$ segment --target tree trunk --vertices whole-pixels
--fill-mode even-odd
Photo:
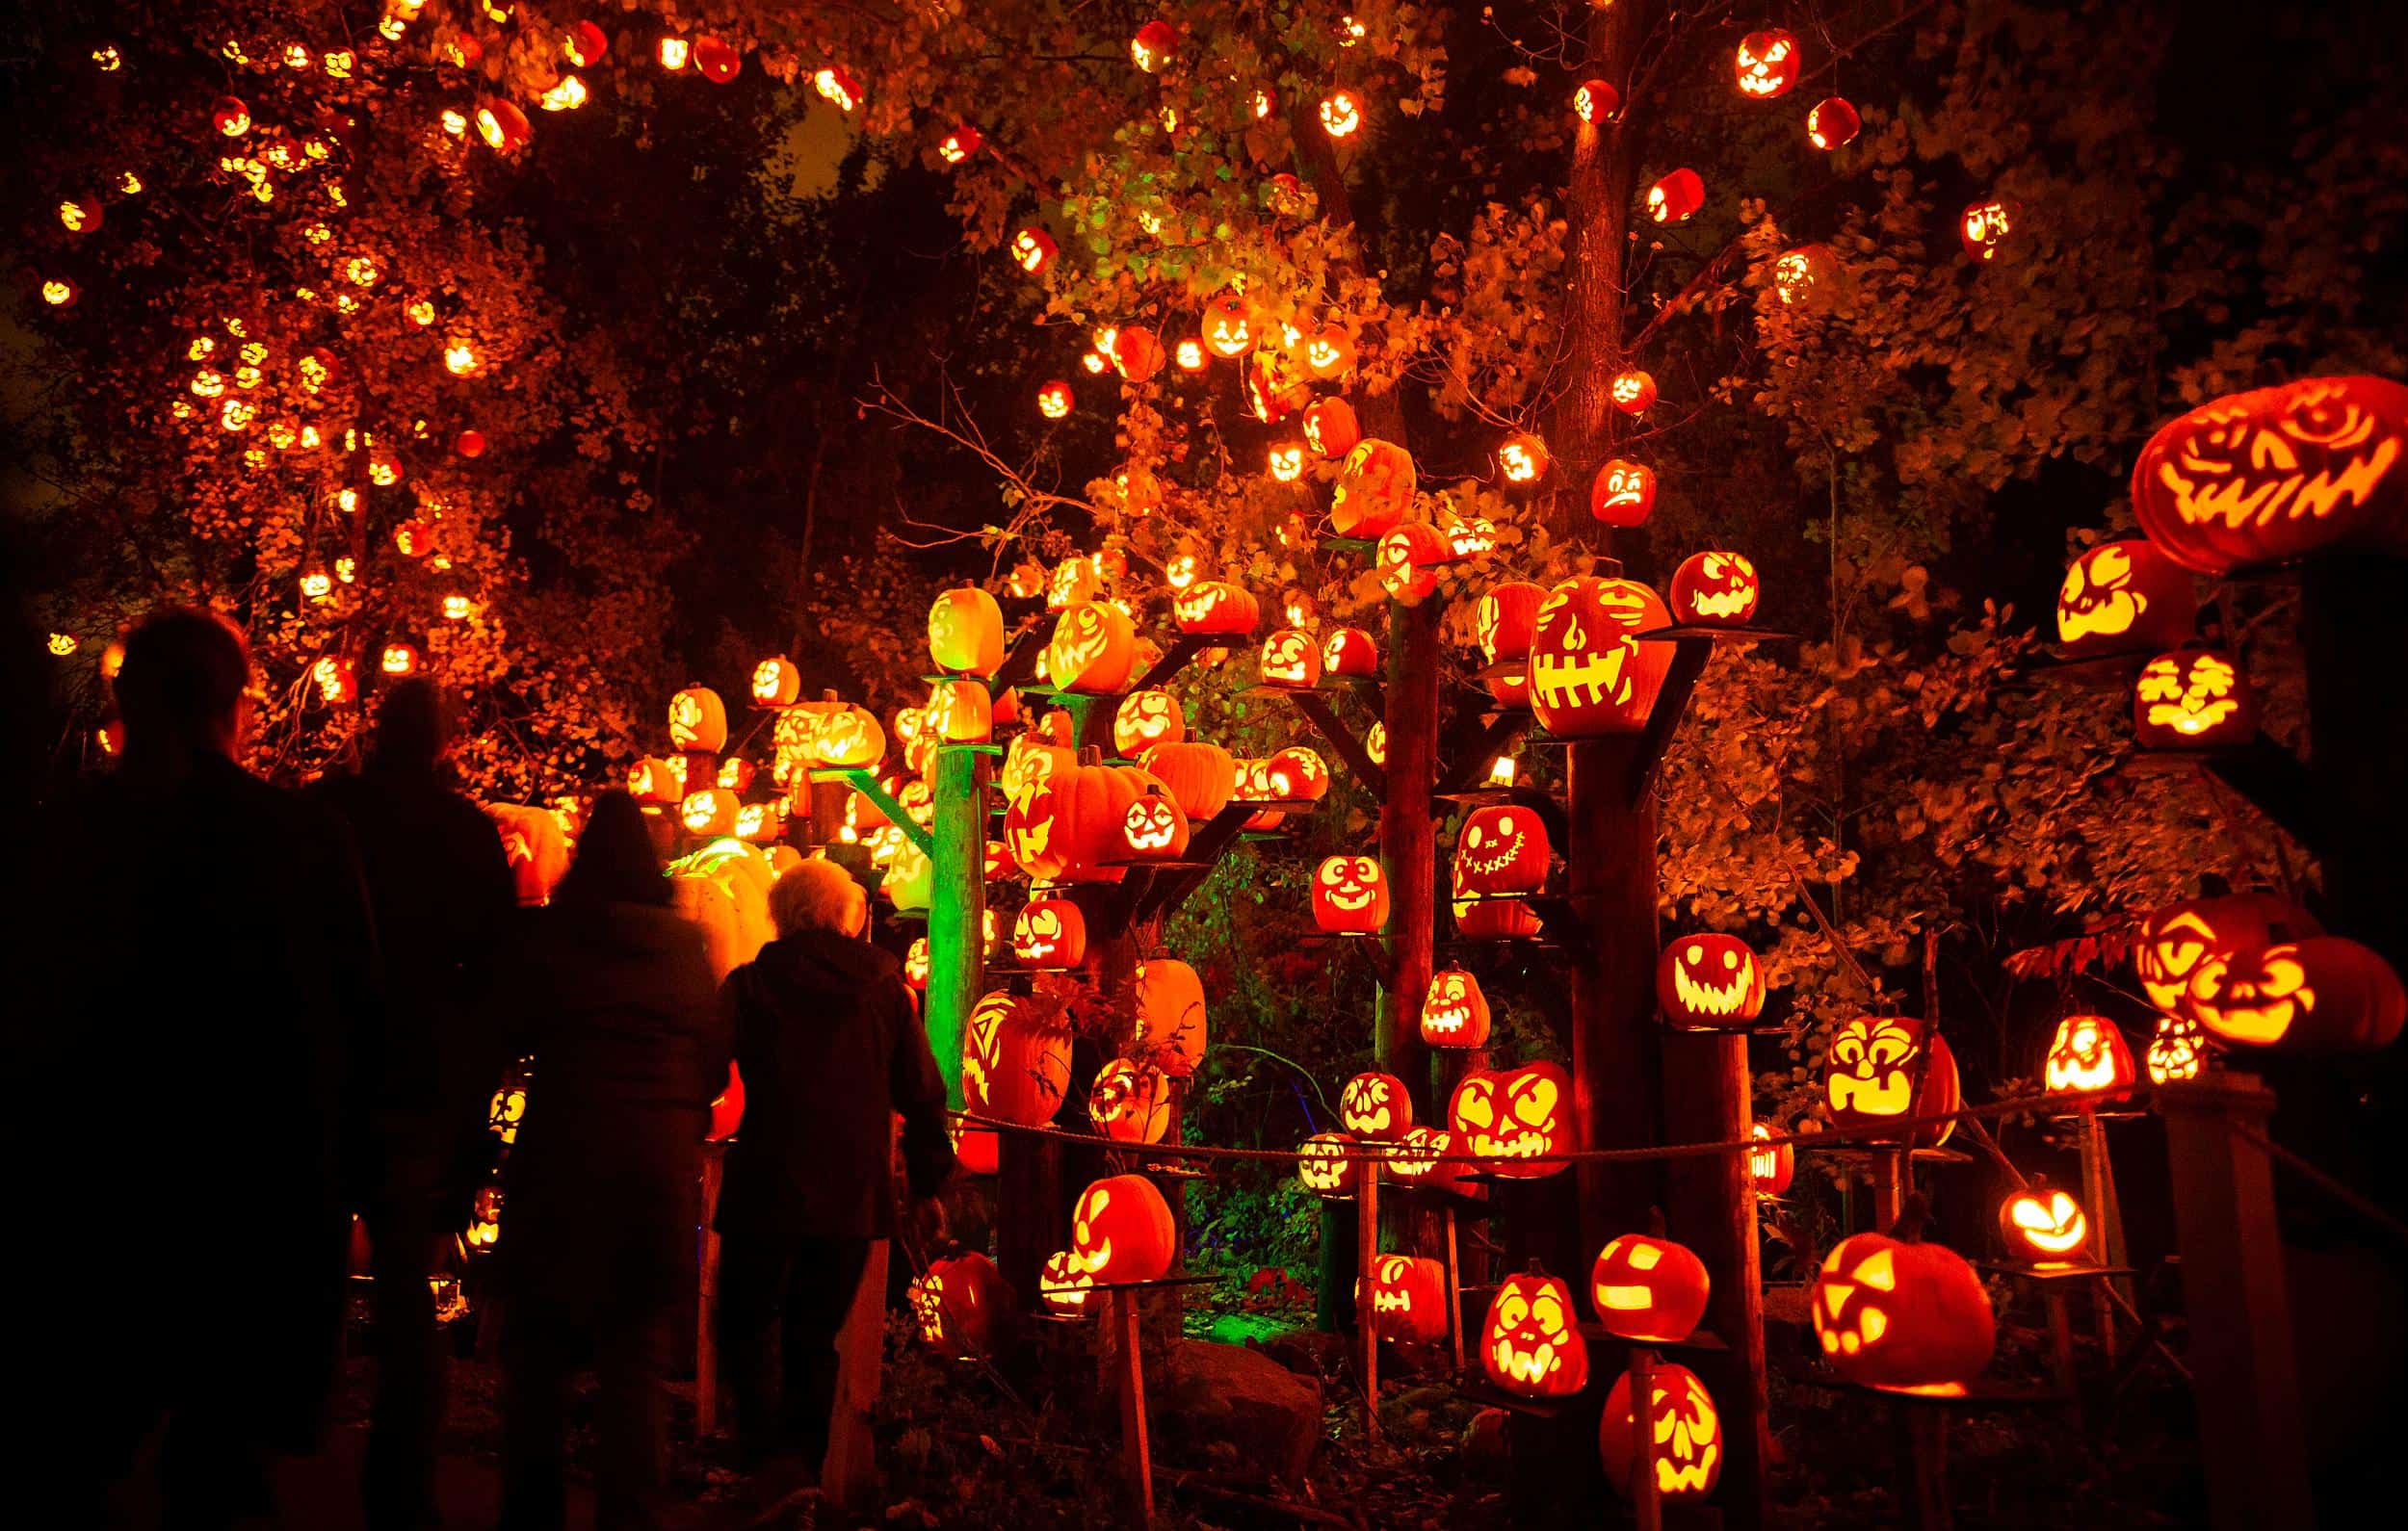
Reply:
[[[1388,742],[1384,772],[1388,789],[1378,823],[1379,846],[1391,896],[1386,975],[1379,1005],[1374,1049],[1379,1067],[1404,1080],[1413,1096],[1415,1121],[1433,1121],[1428,1051],[1420,1039],[1419,1011],[1432,973],[1435,910],[1434,817],[1431,792],[1436,783],[1437,690],[1440,662],[1437,607],[1390,604],[1385,718]]]

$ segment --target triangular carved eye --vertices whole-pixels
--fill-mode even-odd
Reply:
[[[1895,1286],[1895,1266],[1893,1250],[1882,1249],[1870,1256],[1855,1268],[1854,1280],[1863,1284],[1884,1292],[1892,1291]]]

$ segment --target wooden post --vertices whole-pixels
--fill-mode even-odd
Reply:
[[[2066,1395],[2077,1429],[2081,1427],[2082,1411],[2078,1371],[2076,1367],[2066,1292],[2061,1283],[2050,1282],[2041,1284],[2050,1336],[2050,1362],[2053,1378]],[[2110,1362],[2113,1352],[2107,1352]]]
[[[984,862],[987,823],[985,796],[986,756],[974,746],[949,745],[937,749],[932,786],[933,809],[932,894],[928,923],[929,977],[925,999],[927,1032],[953,1108],[961,1108],[961,1051],[966,1019],[983,988]]]
[[[1378,1336],[1372,1284],[1364,1278],[1375,1264],[1378,1248],[1378,1164],[1371,1162],[1358,1163],[1357,1213],[1358,1273],[1354,1295],[1362,1385],[1366,1406],[1366,1434],[1375,1441],[1381,1434],[1377,1413]]]
[[[1384,714],[1388,743],[1384,769],[1388,790],[1379,809],[1379,848],[1391,896],[1385,970],[1377,1006],[1374,1054],[1379,1068],[1405,1080],[1417,1121],[1432,1121],[1428,1051],[1420,1039],[1419,1013],[1432,973],[1435,917],[1434,819],[1430,795],[1437,781],[1438,682],[1441,665],[1437,604],[1407,607],[1391,602]]]
[[[1062,1144],[1054,1134],[1009,1131],[999,1134],[999,1159],[996,1191],[997,1217],[995,1235],[998,1269],[1027,1311],[1040,1307],[1039,1275],[1047,1256],[1064,1246],[1060,1198]]]
[[[837,1390],[826,1453],[819,1480],[830,1500],[855,1514],[876,1508],[877,1484],[872,1418],[878,1390],[885,1325],[885,1305],[890,1245],[887,1239],[874,1240],[838,1341],[839,1361]]]
[[[1568,749],[1568,893],[1589,940],[1572,960],[1571,998],[1574,1110],[1581,1149],[1643,1148],[1661,1142],[1657,1105],[1659,1077],[1654,975],[1658,947],[1657,826],[1651,802],[1631,803],[1629,786],[1636,740],[1627,736],[1580,741]],[[1582,1161],[1573,1170],[1579,1186],[1577,1246],[1594,1252],[1615,1234],[1648,1226],[1650,1210],[1662,1203],[1655,1167]]]
[[[1942,1407],[1905,1403],[1915,1476],[1913,1524],[1921,1531],[1948,1531],[1952,1524],[1952,1509],[1947,1485],[1947,1414]]]
[[[2081,1165],[2083,1182],[2082,1205],[2099,1233],[2099,1259],[2106,1265],[2120,1266],[2126,1262],[2120,1214],[2114,1192],[2104,1129],[2094,1106],[2085,1104],[2080,1111]],[[2111,1359],[2115,1353],[2115,1329],[2112,1304],[2094,1284],[2094,1311],[2097,1340],[2103,1357]]]
[[[1656,1356],[1647,1346],[1633,1346],[1629,1358],[1629,1392],[1632,1408],[1633,1464],[1630,1482],[1624,1486],[1631,1498],[1636,1531],[1662,1531],[1662,1500],[1656,1474],[1652,1419],[1652,1377]]]
[[[705,1144],[700,1180],[700,1245],[696,1309],[695,1394],[695,1426],[697,1435],[708,1434],[716,1430],[719,1402],[719,1377],[716,1326],[721,1242],[714,1225],[723,1176],[724,1144]]]
[[[1906,1196],[1911,1185],[1911,1177],[1908,1166],[1911,1147],[1904,1145],[1872,1145],[1872,1164],[1873,1230],[1887,1233],[1903,1215]]]
[[[2314,1525],[2304,1423],[2300,1410],[2290,1316],[2269,1162],[2264,1151],[2233,1129],[2242,1126],[2262,1135],[2276,1100],[2253,1075],[2216,1072],[2159,1087],[2154,1100],[2165,1122],[2189,1340],[2186,1358],[2192,1374],[2212,1524],[2219,1531],[2270,1531]]]
[[[1768,1508],[1766,1466],[1771,1454],[1762,1303],[1763,1280],[1755,1194],[1746,1151],[1672,1159],[1666,1165],[1668,1233],[1693,1251],[1707,1266],[1711,1283],[1705,1325],[1729,1347],[1724,1352],[1700,1354],[1694,1362],[1720,1410],[1726,1457],[1715,1501],[1741,1523],[1760,1523]],[[1664,1133],[1673,1142],[1727,1142],[1747,1140],[1753,1120],[1745,1036],[1688,1033],[1667,1035],[1662,1039]]]
[[[1150,1450],[1141,1351],[1139,1292],[1123,1287],[1111,1291],[1112,1332],[1118,1348],[1117,1388],[1122,1429],[1121,1471],[1128,1507],[1135,1525],[1150,1525],[1154,1510]]]
[[[1462,1313],[1462,1287],[1455,1208],[1451,1205],[1444,1209],[1445,1254],[1449,1319],[1454,1373],[1459,1377],[1467,1370]]]

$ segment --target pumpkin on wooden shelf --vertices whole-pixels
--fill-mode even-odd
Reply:
[[[1638,641],[1637,634],[1669,625],[1669,614],[1658,595],[1645,584],[1618,577],[1582,576],[1557,584],[1540,607],[1530,655],[1529,684],[1532,712],[1541,725],[1557,737],[1583,738],[1639,731],[1644,727],[1670,666],[1673,644]]]
[[[1646,1426],[1646,1461],[1652,1465],[1657,1497],[1667,1503],[1709,1496],[1718,1481],[1723,1444],[1718,1411],[1701,1380],[1689,1368],[1660,1361],[1649,1368],[1649,1404]],[[1608,1480],[1625,1499],[1636,1498],[1640,1458],[1638,1440],[1640,1428],[1634,1414],[1633,1375],[1626,1370],[1609,1390],[1599,1424],[1599,1447]]]
[[[2109,1099],[2124,1100],[2136,1080],[2134,1062],[2129,1046],[2112,1021],[2097,1015],[2073,1015],[2061,1020],[2044,1058],[2043,1086],[2050,1093],[2082,1094],[2109,1090],[2118,1092]]]
[[[1563,1159],[1545,1160],[1544,1156],[1563,1154],[1573,1147],[1571,1077],[1561,1066],[1540,1060],[1513,1069],[1474,1072],[1460,1080],[1449,1102],[1449,1125],[1484,1170],[1505,1179],[1535,1179],[1558,1173],[1569,1166]]]
[[[1995,1348],[1996,1328],[1991,1304],[1976,1273],[1963,1259],[1942,1246],[1866,1232],[1841,1241],[1827,1255],[1809,1291],[1810,1315],[1821,1348],[1836,1372],[1845,1380],[1866,1386],[1960,1390],[1988,1364]]]
[[[2303,1052],[2371,1051],[2391,1045],[2408,1020],[2408,995],[2394,968],[2374,949],[2341,936],[2317,935],[2293,942],[2256,947],[2200,963],[2182,999],[2179,1012],[2222,1043]]]
[[[2004,1246],[2010,1257],[2039,1264],[2060,1264],[2081,1259],[2089,1235],[2088,1220],[2079,1202],[2063,1190],[2052,1189],[2038,1182],[2008,1195],[2000,1206],[1999,1223]]]
[[[1609,1332],[1628,1339],[1656,1344],[1677,1343],[1689,1337],[1706,1311],[1711,1284],[1704,1262],[1684,1245],[1657,1236],[1628,1233],[1611,1239],[1599,1254],[1591,1272],[1591,1297],[1596,1315]]]
[[[1371,1259],[1368,1277],[1358,1278],[1358,1285],[1368,1284],[1372,1326],[1377,1337],[1413,1343],[1431,1343],[1445,1336],[1449,1325],[1444,1265],[1438,1259],[1395,1254],[1379,1254]]]
[[[1173,1090],[1168,1076],[1150,1062],[1118,1058],[1103,1065],[1089,1089],[1088,1112],[1102,1135],[1119,1141],[1152,1144],[1162,1142],[1172,1118]]]
[[[1079,967],[1086,957],[1086,938],[1085,916],[1078,904],[1067,898],[1042,897],[1030,899],[1014,917],[1011,938],[1012,956],[1022,966],[1037,970],[1067,970]]]
[[[1143,1175],[1129,1174],[1105,1178],[1089,1184],[1074,1206],[1069,1273],[1099,1284],[1118,1284],[1156,1281],[1167,1274],[1178,1250],[1172,1213],[1161,1191]]]
[[[1895,1016],[1863,1016],[1845,1021],[1834,1034],[1824,1061],[1824,1101],[1834,1122],[1845,1127],[1871,1126],[1955,1111],[1961,1103],[1956,1063],[1943,1036],[1921,1020]],[[1913,1146],[1937,1147],[1950,1135],[1955,1125],[1951,1118],[1901,1130],[1898,1135],[1860,1137],[1859,1142],[1911,1142]]]
[[[1745,1028],[1761,1015],[1766,999],[1764,970],[1754,951],[1741,938],[1720,932],[1702,932],[1677,938],[1665,947],[1658,962],[1656,987],[1663,1015],[1673,1025],[1696,1029]]]
[[[1004,656],[1004,627],[1000,605],[992,594],[974,585],[942,591],[932,606],[927,624],[930,658],[940,668],[956,673],[982,677],[992,676],[1001,666]]]
[[[2322,933],[2320,925],[2302,909],[2272,894],[2243,893],[2182,900],[2154,911],[2141,921],[2133,947],[2135,974],[2150,1004],[2162,1015],[2176,1012],[2201,963],[2228,958],[2244,949],[2281,944]]]
[[[1412,1123],[1412,1102],[1403,1080],[1390,1074],[1374,1071],[1353,1076],[1342,1091],[1339,1105],[1341,1121],[1348,1131],[1364,1140],[1390,1141],[1400,1137]]]
[[[1419,1021],[1419,1030],[1425,1044],[1432,1048],[1472,1050],[1485,1047],[1491,1027],[1491,1008],[1475,975],[1459,968],[1435,971],[1426,994]]]
[[[983,995],[972,1009],[965,1025],[961,1077],[965,1107],[976,1115],[1036,1127],[1052,1120],[1064,1101],[1070,1079],[1071,1037],[1067,1027],[1043,1014],[1034,1002],[1001,991]]]
[[[1529,1398],[1569,1397],[1580,1392],[1587,1382],[1588,1357],[1567,1284],[1559,1279],[1533,1271],[1508,1276],[1492,1298],[1482,1325],[1479,1352],[1485,1375],[1500,1389]]]

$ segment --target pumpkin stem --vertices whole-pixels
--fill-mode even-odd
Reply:
[[[1920,1242],[1930,1214],[1928,1202],[1921,1192],[1913,1192],[1906,1197],[1899,1216],[1889,1231],[1889,1236],[1901,1242],[1911,1243]]]
[[[1661,1240],[1666,1236],[1666,1220],[1661,1205],[1650,1207],[1648,1223],[1649,1234]]]

